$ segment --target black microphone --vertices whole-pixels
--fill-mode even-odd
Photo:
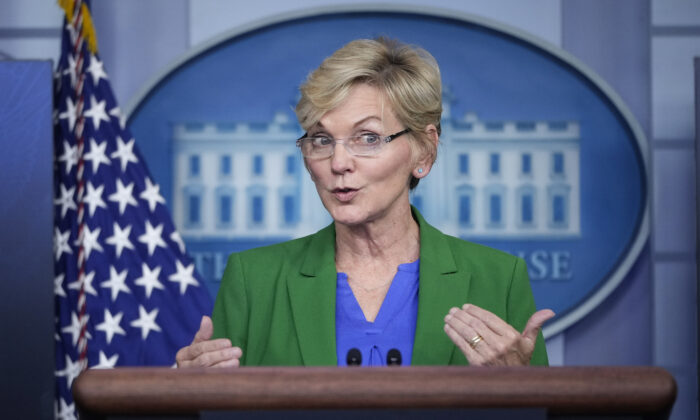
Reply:
[[[390,366],[400,366],[402,363],[402,358],[401,354],[399,350],[394,348],[395,349],[390,349],[387,354],[387,365]]]
[[[346,362],[348,366],[360,366],[362,362],[362,355],[358,348],[353,348],[348,351],[346,358]]]

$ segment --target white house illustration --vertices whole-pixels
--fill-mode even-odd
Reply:
[[[442,122],[441,148],[436,164],[425,183],[421,182],[414,193],[413,202],[432,223],[446,232],[463,237],[485,237],[494,238],[571,237],[580,235],[580,206],[579,125],[575,122],[515,121],[489,122],[480,121],[475,114],[469,113],[460,119],[451,119],[447,107]]]
[[[510,238],[568,238],[580,235],[580,210],[579,125],[575,122],[527,121],[481,121],[471,112],[460,119],[451,118],[447,104],[443,114],[441,144],[437,162],[430,174],[412,194],[412,201],[430,223],[447,233],[463,237]],[[278,113],[269,123],[203,124],[176,124],[173,129],[174,197],[173,209],[175,222],[186,239],[214,239],[282,240],[311,233],[331,222],[304,167],[294,141],[302,134],[295,120],[285,113]]]

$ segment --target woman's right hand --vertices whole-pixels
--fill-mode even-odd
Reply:
[[[238,347],[233,347],[229,339],[220,339],[210,340],[213,334],[213,324],[211,318],[203,315],[199,329],[190,345],[180,349],[176,355],[176,360],[178,368],[192,367],[238,367],[240,364],[240,359],[242,355],[242,350]]]

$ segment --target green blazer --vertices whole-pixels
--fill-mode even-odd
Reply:
[[[214,338],[228,338],[243,350],[241,365],[257,366],[262,365],[310,366],[337,365],[335,329],[336,283],[335,249],[335,230],[332,224],[313,235],[274,245],[232,254],[229,258],[213,312]],[[419,300],[412,365],[468,365],[465,357],[444,332],[444,318],[450,308],[472,303],[492,312],[521,332],[535,310],[535,306],[524,261],[509,254],[443,234],[429,224],[414,209],[414,217],[419,224],[420,240]],[[547,357],[541,333],[530,364],[547,365]]]

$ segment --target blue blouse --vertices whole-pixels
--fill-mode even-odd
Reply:
[[[336,304],[336,345],[338,366],[346,366],[348,353],[354,347],[361,352],[361,366],[385,366],[387,362],[387,354],[393,348],[400,352],[403,365],[410,365],[415,334],[418,305],[419,267],[419,259],[414,262],[400,265],[374,322],[367,321],[348,283],[348,275],[342,272],[337,273]]]

